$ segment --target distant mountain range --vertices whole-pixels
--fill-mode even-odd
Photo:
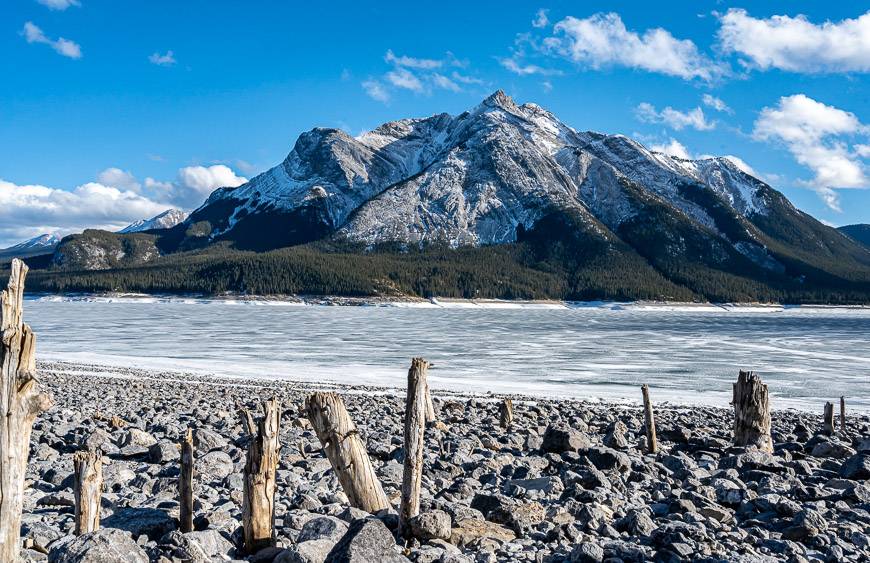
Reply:
[[[838,230],[868,247],[870,247],[870,224],[856,224],[840,227]]]
[[[870,299],[870,253],[851,232],[848,237],[796,209],[783,195],[727,157],[687,160],[655,152],[624,136],[576,131],[536,104],[517,104],[500,90],[464,114],[395,121],[355,138],[337,129],[315,129],[301,135],[285,161],[237,188],[218,188],[203,205],[175,226],[138,235],[87,232],[63,240],[48,267],[68,271],[151,265],[163,271],[192,253],[226,262],[228,253],[293,247],[298,261],[287,268],[300,268],[303,253],[321,255],[298,280],[346,278],[337,291],[577,298],[642,298],[736,300],[863,301]],[[265,268],[262,273],[232,274],[220,270],[219,281],[206,289],[304,291],[333,286],[289,281],[261,282],[274,265],[264,265],[271,254],[248,268]],[[437,254],[445,269],[396,272],[374,258],[390,254],[389,264],[412,261],[422,253]],[[530,278],[521,288],[505,270],[510,263]],[[349,272],[331,262],[339,252],[345,264],[360,264]],[[158,284],[178,290],[190,289],[190,280]],[[125,277],[124,287],[148,288]],[[486,267],[464,263],[472,255]]]
[[[7,248],[0,249],[0,260],[5,259],[10,259],[15,257],[22,258],[49,253],[52,252],[61,240],[56,234],[43,234]]]
[[[135,222],[117,232],[125,234],[129,233],[150,231],[151,230],[159,230],[172,228],[181,223],[187,218],[188,214],[182,211],[175,209],[169,209],[150,219],[144,219]]]

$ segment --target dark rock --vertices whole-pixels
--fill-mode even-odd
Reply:
[[[386,563],[407,563],[408,559],[396,552],[394,548],[396,544],[392,534],[380,520],[374,519],[355,520],[349,527],[348,531],[329,553],[326,560],[332,563],[367,563],[376,561]]]
[[[588,436],[584,433],[571,427],[564,423],[554,423],[547,427],[543,437],[543,442],[540,449],[544,452],[559,453],[570,451],[577,451],[578,449],[591,447],[592,443]]]
[[[840,468],[839,473],[841,477],[854,480],[865,480],[870,479],[870,454],[866,453],[858,453],[845,460]]]
[[[101,525],[106,528],[115,528],[129,532],[136,538],[144,534],[154,541],[176,528],[176,520],[165,511],[153,508],[132,507],[130,508],[123,508],[115,512],[109,517],[102,521]]]
[[[303,542],[317,540],[328,539],[335,543],[341,539],[348,530],[348,524],[344,521],[336,517],[330,516],[318,516],[307,521],[303,526],[297,538],[297,542]]]

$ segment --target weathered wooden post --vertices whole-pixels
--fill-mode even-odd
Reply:
[[[354,507],[372,513],[389,508],[390,504],[376,475],[364,443],[339,396],[331,392],[315,392],[306,397],[306,410],[308,418],[318,437],[350,503]]]
[[[275,546],[274,523],[276,475],[279,458],[279,426],[280,410],[277,397],[263,403],[264,416],[256,422],[257,432],[252,438],[248,446],[246,463],[244,468],[243,513],[243,536],[245,552],[254,553],[265,547]]]
[[[426,407],[427,384],[426,379],[428,363],[424,358],[414,358],[408,372],[404,435],[404,466],[399,517],[399,534],[409,540],[411,535],[410,519],[419,514],[422,475],[425,425],[427,420]]]
[[[644,417],[646,433],[646,441],[647,451],[653,454],[657,453],[658,449],[654,414],[649,393],[649,388],[647,384],[643,384],[641,388],[642,392],[644,412]]]
[[[499,406],[500,428],[507,429],[513,424],[513,407],[511,399],[503,399]]]
[[[20,526],[23,498],[24,479],[29,453],[32,424],[37,416],[51,407],[52,403],[50,397],[39,390],[35,374],[35,335],[23,321],[23,297],[25,280],[28,268],[21,260],[13,259],[7,289],[0,294],[0,561],[18,561],[20,546]]]
[[[846,431],[846,416],[845,397],[841,395],[840,400],[840,416],[839,414],[840,422],[840,428],[841,432],[845,435]]]
[[[433,401],[431,396],[430,389],[428,382],[428,377],[425,378],[425,422],[430,424],[434,424],[437,420],[437,415],[435,410]],[[427,365],[431,368],[431,363]]]
[[[179,521],[179,528],[182,533],[193,532],[193,517],[194,511],[193,488],[193,481],[195,461],[194,458],[194,449],[192,429],[188,428],[180,443],[179,500],[180,504]]]
[[[830,402],[826,402],[824,407],[822,433],[828,435],[832,435],[835,433],[834,422],[834,405]]]
[[[74,501],[75,507],[74,534],[81,535],[99,530],[102,483],[102,453],[99,449],[89,451],[79,451],[74,454]]]
[[[733,398],[732,402],[735,411],[734,434],[734,445],[739,446],[754,446],[765,452],[772,453],[773,449],[771,434],[771,423],[768,390],[767,385],[763,384],[760,377],[754,372],[741,370],[737,381],[733,386]]]

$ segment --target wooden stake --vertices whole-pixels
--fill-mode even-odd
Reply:
[[[33,422],[37,416],[51,407],[52,403],[50,397],[40,391],[35,375],[35,348],[36,338],[29,326],[23,323],[23,302],[24,284],[28,268],[22,261],[13,258],[7,290],[0,292],[0,561],[18,561],[20,548],[20,525],[23,500],[23,488],[30,446],[30,438]]]
[[[840,400],[840,428],[841,432],[845,435],[846,431],[846,416],[845,397],[841,395]]]
[[[432,400],[429,386],[427,377],[425,380],[425,423],[434,423],[437,421],[437,417],[434,406],[433,400]]]
[[[500,427],[507,430],[513,423],[513,407],[511,399],[503,399],[499,406]]]
[[[194,511],[193,488],[193,480],[195,463],[194,456],[194,449],[192,429],[188,428],[180,444],[179,500],[180,504],[179,523],[180,532],[185,533],[193,531],[193,517]]]
[[[399,534],[409,540],[411,535],[410,519],[419,514],[421,486],[423,467],[424,433],[427,416],[426,399],[427,386],[426,381],[428,362],[422,358],[414,358],[408,373],[404,436],[404,467],[399,516]]]
[[[832,435],[835,433],[834,424],[834,405],[830,402],[826,402],[824,408],[822,433],[828,435]]]
[[[74,534],[81,535],[99,530],[102,481],[102,453],[99,449],[94,451],[81,451],[74,454],[74,495],[75,507]]]
[[[257,433],[249,443],[244,471],[243,512],[243,532],[244,548],[247,553],[254,553],[265,547],[275,546],[274,522],[276,477],[280,449],[279,436],[279,426],[280,410],[277,397],[263,403],[264,417],[257,421]]]
[[[642,392],[644,412],[644,416],[646,431],[646,444],[648,452],[654,454],[658,452],[658,448],[654,414],[650,398],[648,385],[644,384],[641,388]]]
[[[330,392],[314,392],[306,398],[306,410],[308,418],[318,437],[351,505],[370,513],[374,513],[390,507],[389,502],[371,464],[365,445],[339,396]]]
[[[772,453],[773,449],[771,434],[771,423],[768,390],[767,385],[763,384],[760,377],[754,372],[741,370],[737,381],[733,386],[733,398],[732,402],[735,411],[734,434],[734,445],[739,446],[754,446],[765,452]]]

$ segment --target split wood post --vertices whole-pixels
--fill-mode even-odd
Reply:
[[[80,451],[74,454],[74,497],[75,507],[74,534],[81,535],[99,530],[102,483],[102,451],[98,450]]]
[[[642,392],[644,412],[644,417],[646,433],[646,444],[648,452],[654,454],[658,452],[658,448],[654,414],[650,398],[648,385],[644,384],[641,388]]]
[[[832,435],[835,433],[834,424],[834,405],[830,402],[826,402],[824,407],[823,418],[823,422],[822,433],[828,435]]]
[[[315,392],[306,397],[306,410],[308,418],[320,441],[345,493],[353,507],[372,513],[389,508],[390,504],[377,477],[367,452],[365,445],[339,396],[331,392]]]
[[[0,293],[0,561],[18,561],[20,548],[20,527],[23,499],[24,478],[29,454],[32,425],[37,416],[51,407],[52,403],[50,397],[40,391],[35,375],[35,335],[23,321],[23,297],[25,280],[28,268],[22,261],[13,258],[7,289]]]
[[[754,446],[765,452],[772,453],[773,449],[771,434],[771,422],[768,389],[755,372],[740,370],[737,382],[733,384],[733,397],[732,402],[735,411],[734,434],[733,440],[736,446]]]
[[[846,431],[846,416],[845,397],[841,395],[840,400],[840,428],[841,432],[845,435]]]
[[[243,514],[243,533],[245,552],[254,553],[265,547],[275,546],[274,522],[275,506],[276,475],[279,458],[279,428],[280,410],[277,398],[273,398],[263,403],[264,416],[256,422],[257,432],[252,438],[248,446],[246,463],[244,469]]]
[[[513,424],[513,407],[511,399],[503,399],[499,406],[499,411],[500,425],[503,429],[507,429]]]
[[[194,449],[192,429],[188,428],[180,444],[179,500],[180,504],[179,521],[179,528],[182,533],[193,532],[193,525],[194,503],[193,497],[194,457]]]
[[[437,420],[437,416],[435,410],[433,401],[431,396],[430,389],[428,382],[428,378],[426,376],[425,381],[425,422],[427,423],[434,424]],[[430,368],[432,364],[428,364]]]
[[[427,392],[426,380],[428,363],[424,358],[414,358],[408,372],[404,435],[404,466],[399,517],[399,534],[406,539],[411,539],[410,519],[419,515],[421,487],[423,468],[424,435],[427,416],[426,398]]]

